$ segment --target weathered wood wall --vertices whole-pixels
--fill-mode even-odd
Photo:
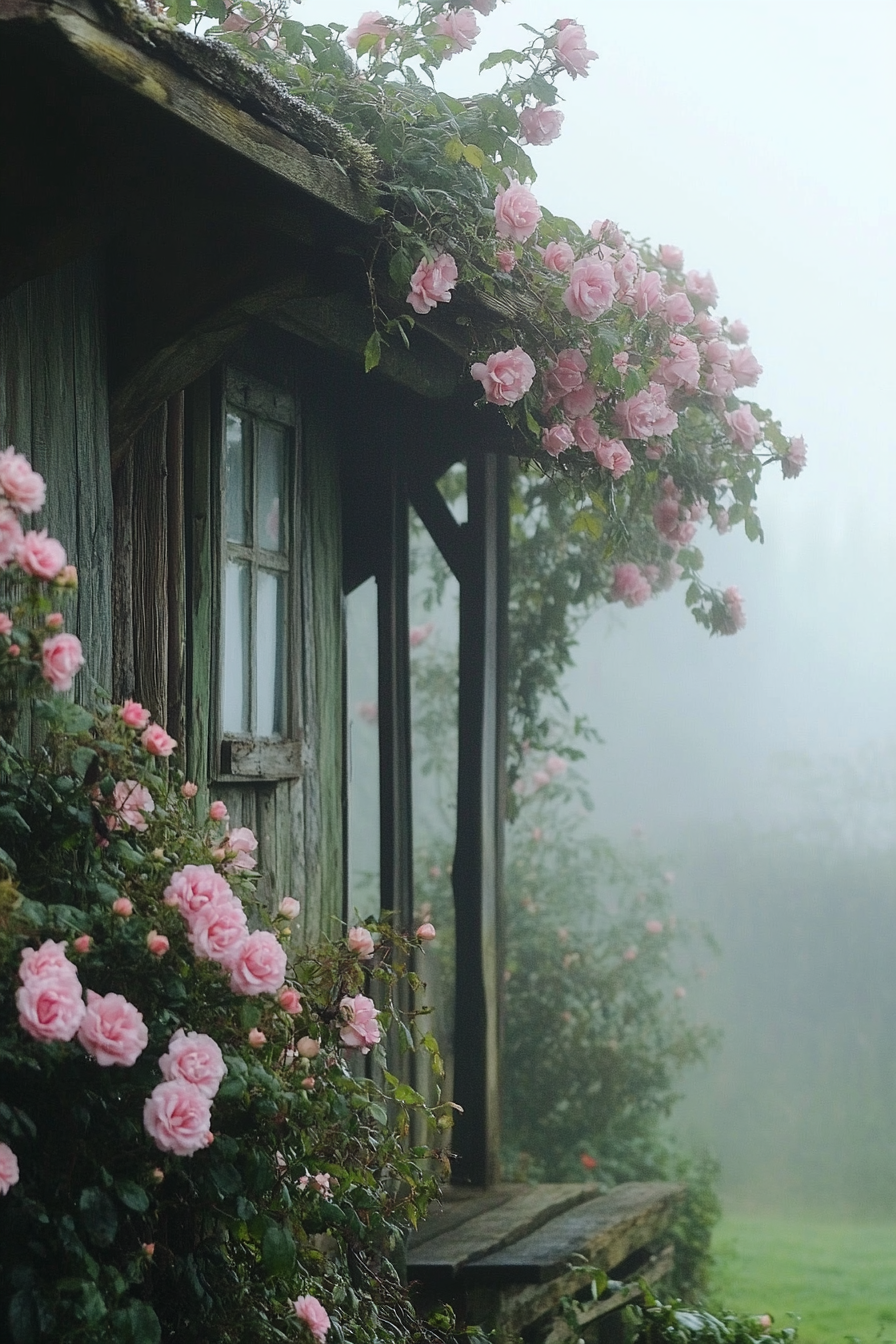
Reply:
[[[0,446],[15,445],[48,480],[47,506],[35,523],[57,537],[78,569],[80,582],[76,603],[68,608],[68,625],[82,638],[88,667],[75,682],[78,698],[89,699],[94,684],[110,690],[112,666],[111,636],[112,504],[109,447],[104,305],[99,260],[87,257],[47,275],[30,281],[0,301]]]

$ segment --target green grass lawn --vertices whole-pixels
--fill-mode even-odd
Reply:
[[[896,1223],[880,1224],[833,1223],[738,1216],[725,1216],[714,1234],[713,1300],[736,1312],[754,1314],[771,1313],[777,1325],[789,1325],[788,1311],[800,1316],[799,1344],[842,1344],[845,1337],[857,1337],[865,1344],[886,1340],[896,1344]]]

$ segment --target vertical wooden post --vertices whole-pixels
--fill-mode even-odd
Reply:
[[[506,785],[506,688],[509,525],[507,458],[488,453],[469,457],[467,465],[468,521],[465,530],[465,560],[460,589],[457,834],[453,873],[456,928],[455,1071],[454,1099],[464,1110],[457,1118],[451,1144],[456,1154],[453,1170],[454,1183],[487,1186],[498,1179],[500,1134],[499,1092],[500,996],[504,828]]]

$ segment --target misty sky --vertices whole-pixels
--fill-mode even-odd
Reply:
[[[746,321],[765,373],[754,395],[809,444],[809,467],[800,480],[784,483],[772,468],[758,501],[767,536],[765,547],[702,531],[708,580],[742,588],[748,628],[733,638],[711,640],[684,609],[682,588],[639,610],[605,609],[590,621],[569,690],[576,709],[587,711],[606,741],[590,762],[601,829],[617,834],[640,822],[665,838],[678,823],[698,816],[768,815],[764,786],[775,753],[857,753],[870,741],[896,738],[892,685],[896,654],[891,573],[896,464],[890,385],[896,360],[893,314],[896,310],[896,83],[892,78],[896,6],[891,0],[826,3],[821,0],[621,0],[614,4],[577,3],[570,9],[601,56],[587,79],[563,82],[566,120],[560,141],[534,152],[539,200],[585,225],[607,215],[638,236],[683,247],[687,265],[712,271],[721,294],[719,311]],[[454,94],[483,88],[477,62],[489,51],[516,43],[518,22],[544,26],[559,17],[550,0],[513,0],[484,20],[476,51],[448,63],[438,81]],[[301,16],[355,22],[364,5],[313,1],[302,5]]]

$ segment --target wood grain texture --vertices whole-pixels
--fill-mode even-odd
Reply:
[[[133,561],[132,613],[134,650],[134,694],[150,712],[155,721],[165,723],[168,716],[168,559],[167,404],[163,403],[147,420],[133,441],[133,499],[132,503]]]
[[[576,1344],[582,1327],[621,1310],[625,1306],[642,1301],[645,1294],[639,1282],[627,1284],[617,1291],[597,1300],[586,1298],[576,1310],[577,1327],[573,1330],[562,1317],[545,1328],[539,1333],[539,1344]],[[670,1244],[651,1257],[638,1273],[638,1280],[652,1286],[661,1282],[673,1270],[675,1259],[674,1246]]]

